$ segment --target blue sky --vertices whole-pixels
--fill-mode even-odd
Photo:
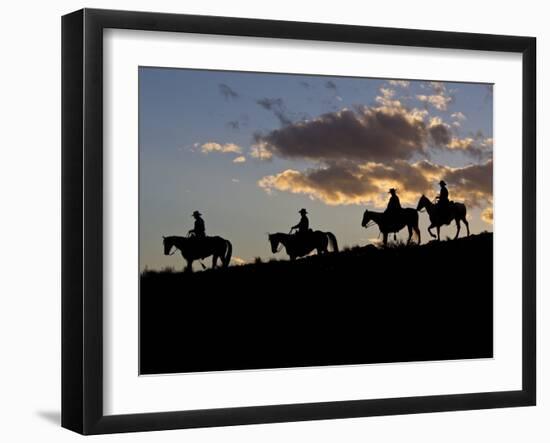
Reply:
[[[434,198],[439,179],[444,178],[449,184],[450,197],[467,203],[472,231],[492,230],[492,163],[493,139],[492,85],[483,84],[234,72],[141,67],[139,71],[140,238],[140,268],[181,267],[181,258],[162,255],[162,235],[184,235],[193,225],[192,211],[203,212],[208,235],[220,235],[232,241],[237,262],[272,258],[266,232],[285,232],[300,219],[297,211],[303,207],[309,211],[312,228],[333,231],[342,246],[363,245],[376,240],[377,228],[366,230],[360,226],[363,209],[384,210],[388,187],[397,187],[403,206],[414,206],[422,193]],[[426,215],[421,213],[421,227],[426,241]],[[453,235],[454,229],[448,228],[443,235]]]

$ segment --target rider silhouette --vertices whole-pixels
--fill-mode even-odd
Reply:
[[[440,212],[442,216],[446,217],[449,207],[449,194],[445,181],[441,180],[439,184],[441,188],[440,193],[436,198],[437,203],[437,207]]]
[[[303,234],[308,232],[309,230],[309,221],[307,215],[306,217],[307,212],[306,209],[302,209],[298,212],[301,214],[301,218],[298,224],[297,224],[290,229],[293,230],[297,230],[296,234]]]
[[[189,235],[198,238],[203,238],[206,236],[205,233],[205,223],[203,219],[202,218],[202,214],[198,211],[194,211],[192,215],[195,218],[194,227],[193,229],[189,230]]]
[[[391,194],[387,207],[385,211],[386,214],[393,215],[402,209],[399,198],[396,193],[396,189],[392,188],[389,190],[389,194]]]

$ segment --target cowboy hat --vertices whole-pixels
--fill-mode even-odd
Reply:
[[[299,212],[301,214],[307,214],[307,213],[306,209],[302,208]]]
[[[392,189],[389,189],[388,193],[391,193],[389,194],[394,193],[396,192],[396,189],[394,188],[390,188]]]
[[[446,186],[447,185],[445,181],[442,180],[438,183],[442,186]]]
[[[202,214],[198,211],[194,211],[192,215],[193,216],[202,216]]]

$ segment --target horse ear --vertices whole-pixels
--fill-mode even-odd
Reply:
[[[163,240],[167,238],[164,236],[162,236]]]

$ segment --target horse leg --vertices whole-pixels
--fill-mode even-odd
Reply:
[[[421,235],[420,230],[417,225],[416,227],[415,225],[414,230],[417,236],[418,240],[418,244],[421,244]]]
[[[187,265],[184,270],[184,272],[192,272],[192,268],[193,260],[189,259],[187,259]]]
[[[469,228],[469,224],[465,217],[462,220],[465,225],[466,225],[467,231],[467,236],[471,235],[470,234]]]
[[[454,239],[456,240],[458,238],[460,230],[460,219],[456,218],[458,219],[455,219],[455,221],[457,229]]]
[[[383,246],[385,247],[387,246],[387,242],[388,234],[384,232],[383,235]]]
[[[440,226],[437,226],[437,240],[440,241]]]
[[[213,254],[212,263],[212,267],[213,269],[217,267],[217,263],[218,257],[216,254]]]
[[[413,231],[412,226],[408,225],[410,226],[407,226],[408,230],[409,236],[408,235],[407,245],[409,245],[412,237]]]
[[[436,236],[437,235],[433,234],[432,230],[434,227],[434,225],[433,224],[428,227],[428,231],[430,235],[432,238],[436,238]]]

